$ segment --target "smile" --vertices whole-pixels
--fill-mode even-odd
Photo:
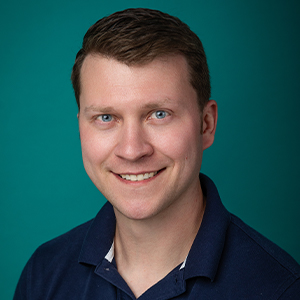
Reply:
[[[156,171],[154,172],[146,173],[134,175],[124,174],[120,174],[120,178],[121,177],[126,180],[131,181],[141,181],[154,177],[158,172]]]

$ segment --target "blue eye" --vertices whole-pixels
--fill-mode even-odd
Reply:
[[[155,112],[154,111],[155,118],[160,119],[162,119],[166,117],[167,115],[168,114],[164,111],[160,110]]]
[[[112,121],[113,118],[112,117],[110,114],[104,114],[98,117],[99,119],[100,117],[101,121],[105,122],[109,122]]]

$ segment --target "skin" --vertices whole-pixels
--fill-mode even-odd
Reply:
[[[217,117],[217,104],[211,99],[201,113],[198,106],[196,92],[189,82],[187,62],[184,57],[179,55],[159,58],[146,65],[140,66],[128,66],[115,60],[96,55],[88,55],[83,64],[81,72],[81,88],[80,103],[81,109],[78,115],[83,161],[87,173],[95,185],[112,204],[116,215],[115,256],[119,272],[137,297],[164,276],[185,259],[201,223],[205,205],[199,180],[199,175],[203,151],[213,143]],[[156,176],[140,181],[132,181],[124,179],[120,175],[137,175],[155,172]]]

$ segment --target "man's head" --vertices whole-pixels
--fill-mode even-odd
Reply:
[[[96,186],[113,206],[119,217],[133,219],[146,219],[158,216],[172,215],[173,211],[181,211],[190,201],[194,202],[200,197],[201,189],[198,177],[202,160],[202,152],[213,143],[217,117],[217,106],[214,100],[209,100],[209,79],[206,61],[201,42],[182,22],[177,19],[156,11],[138,9],[120,12],[98,22],[90,28],[84,39],[83,48],[77,56],[72,77],[78,104],[80,99],[80,108],[78,115],[83,162],[87,173]]]
[[[84,38],[82,48],[77,54],[71,77],[78,107],[80,109],[81,79],[80,78],[81,69],[84,59],[90,54],[99,54],[108,58],[112,58],[129,66],[140,65],[144,65],[151,62],[156,58],[176,54],[180,54],[184,56],[188,64],[190,80],[191,84],[196,91],[200,108],[202,111],[210,96],[210,84],[209,73],[205,53],[201,42],[195,33],[190,30],[188,26],[177,18],[156,10],[144,9],[128,9],[123,11],[115,13],[96,22],[87,32]]]

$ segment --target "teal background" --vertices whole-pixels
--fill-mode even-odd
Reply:
[[[214,145],[205,151],[202,171],[211,177],[216,183],[225,206],[253,227],[282,247],[300,263],[299,174],[300,161],[299,156],[299,103],[300,63],[299,22],[300,8],[299,1],[226,0],[142,1],[83,1],[73,0],[31,1],[12,0],[0,2],[1,41],[0,106],[1,157],[0,222],[1,230],[0,299],[11,299],[14,289],[23,267],[37,246],[50,239],[93,217],[104,203],[104,199],[89,180],[82,165],[80,145],[76,115],[77,110],[69,77],[75,56],[80,47],[84,32],[98,19],[115,11],[130,7],[146,7],[158,9],[177,16],[187,23],[200,37],[206,50],[212,78],[212,97],[219,103],[219,121]]]

